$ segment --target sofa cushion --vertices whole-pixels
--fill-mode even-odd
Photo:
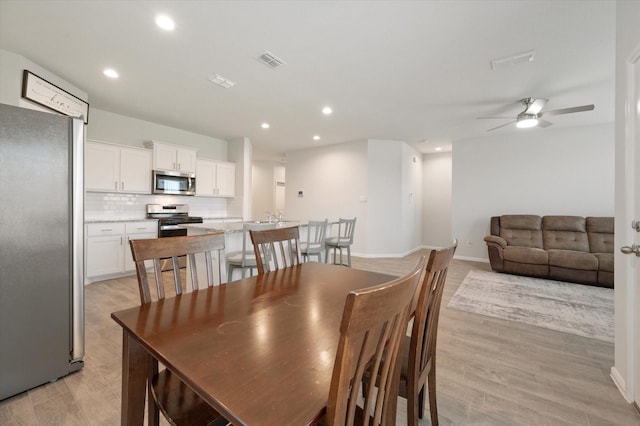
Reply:
[[[572,250],[584,252],[589,252],[589,243],[586,231],[586,222],[584,217],[574,216],[546,216],[542,219],[543,227],[543,242],[545,250]]]
[[[549,256],[545,250],[538,248],[528,247],[508,246],[503,251],[503,257],[505,261],[527,264],[532,264],[547,265],[549,261]]]
[[[614,257],[613,253],[593,253],[598,260],[599,270],[614,273]]]
[[[532,215],[504,215],[500,217],[500,236],[506,240],[509,246],[513,246],[543,248],[542,231],[541,232],[542,219],[540,216]]]
[[[613,253],[614,249],[614,217],[586,217],[586,229],[587,229],[590,252],[595,253]]]
[[[549,265],[552,266],[564,268],[596,271],[598,268],[598,258],[593,254],[585,252],[566,250],[550,249],[552,250],[547,250],[549,257]]]

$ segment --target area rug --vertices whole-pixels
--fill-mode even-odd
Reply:
[[[532,325],[609,342],[614,342],[614,291],[610,289],[557,281],[490,272],[482,271],[470,271],[448,304],[449,308]]]

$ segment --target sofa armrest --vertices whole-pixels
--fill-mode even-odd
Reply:
[[[484,241],[486,242],[488,246],[492,245],[500,248],[503,249],[507,247],[507,242],[504,238],[497,236],[493,235],[489,235],[484,237]]]

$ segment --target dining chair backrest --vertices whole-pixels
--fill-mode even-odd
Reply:
[[[133,259],[136,267],[141,303],[146,304],[151,302],[152,298],[149,283],[149,275],[153,276],[157,299],[165,299],[165,288],[161,266],[163,260],[170,259],[173,265],[173,279],[176,296],[183,293],[182,279],[179,266],[179,257],[186,256],[189,265],[192,290],[198,290],[199,284],[196,262],[196,255],[205,260],[207,286],[212,286],[221,283],[221,252],[225,247],[224,233],[220,233],[191,236],[185,236],[166,238],[129,240]],[[149,274],[145,261],[153,261],[153,274]],[[214,259],[211,252],[216,252],[215,260],[217,265],[214,272]]]
[[[395,425],[395,418],[400,370],[398,356],[406,329],[412,300],[424,271],[426,261],[424,256],[412,271],[405,276],[377,286],[350,292],[347,298],[340,327],[340,335],[330,388],[325,423],[329,425]],[[378,388],[368,385],[362,408],[357,405],[365,371],[371,371],[374,376],[380,377]]]
[[[264,230],[275,229],[278,223],[274,222],[269,222],[267,223],[244,223],[243,226],[242,250],[243,256],[243,267],[247,265],[246,259],[247,255],[252,256],[254,252],[252,240],[250,234],[253,231],[260,231]]]
[[[424,398],[424,388],[429,378],[428,392],[429,391],[431,421],[434,426],[438,424],[435,382],[435,365],[437,334],[441,301],[448,270],[457,246],[457,241],[449,247],[431,251],[426,267],[424,278],[412,308],[415,313],[408,349],[408,363],[403,370],[407,376],[400,379],[406,383],[406,395],[402,395],[408,398],[408,419],[410,425],[418,425],[418,417],[422,417]]]
[[[300,264],[299,241],[299,229],[296,225],[295,227],[280,228],[254,231],[250,231],[250,234],[254,249],[258,274],[273,270]]]

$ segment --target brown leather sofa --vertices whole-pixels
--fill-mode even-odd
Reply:
[[[612,288],[614,287],[613,251],[614,247],[614,217],[547,216],[525,215],[504,215],[491,218],[491,235],[485,237],[491,266],[494,271],[520,275],[524,275]]]

